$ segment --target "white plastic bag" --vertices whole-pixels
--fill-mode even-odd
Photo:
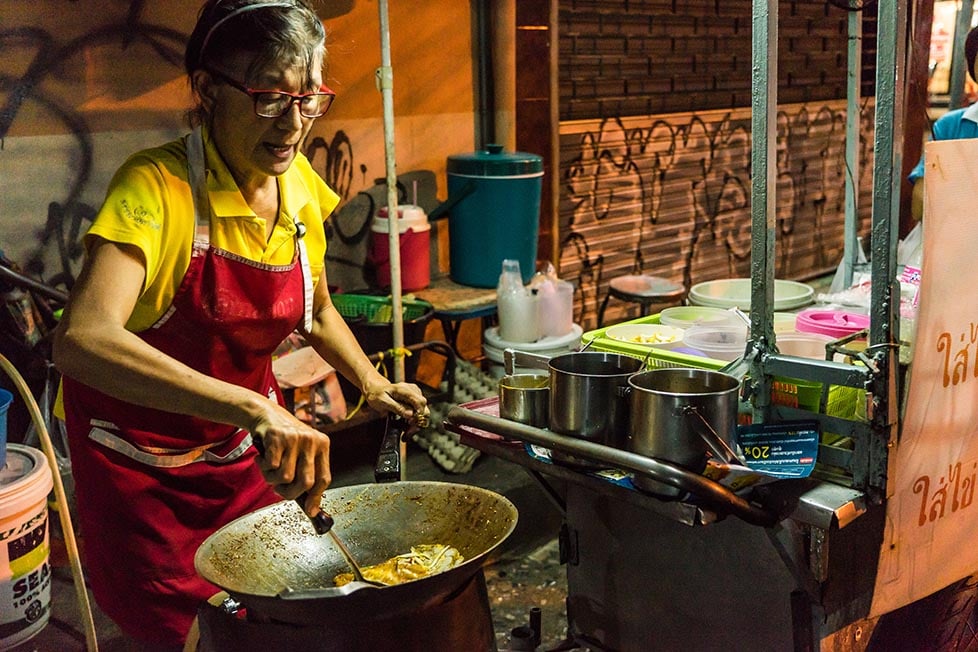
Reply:
[[[909,232],[905,238],[899,241],[897,251],[897,265],[911,265],[918,268],[920,267],[923,251],[923,221],[918,221],[914,228]]]

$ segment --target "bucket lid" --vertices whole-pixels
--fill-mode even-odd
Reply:
[[[488,144],[487,149],[467,154],[452,155],[448,157],[446,169],[448,174],[483,177],[501,177],[538,176],[543,174],[543,160],[541,156],[534,154],[522,152],[516,152],[504,153],[502,144]]]
[[[417,206],[413,205],[399,205],[397,210],[398,214],[398,221],[399,233],[404,233],[409,230],[418,231],[426,231],[430,230],[430,225],[424,210]],[[384,206],[379,208],[372,222],[372,231],[379,233],[389,233],[388,207]]]
[[[835,310],[829,310],[809,309],[797,314],[795,328],[800,332],[819,333],[839,338],[851,335],[870,326],[870,319],[867,315]]]
[[[0,502],[10,509],[15,505],[20,506],[20,501],[24,499],[28,503],[46,496],[53,486],[53,481],[44,454],[36,448],[17,444],[8,444],[6,465],[0,470]],[[24,491],[33,488],[33,491]]]

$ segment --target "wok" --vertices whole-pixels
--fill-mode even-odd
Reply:
[[[403,584],[378,588],[357,581],[337,588],[332,579],[350,568],[330,537],[318,535],[295,501],[283,501],[246,515],[221,528],[202,543],[195,556],[195,566],[199,575],[222,589],[248,609],[249,619],[324,626],[349,624],[351,617],[361,624],[366,619],[380,620],[409,613],[447,600],[480,570],[487,555],[511,534],[517,522],[517,509],[507,498],[479,487],[443,482],[409,481],[395,483],[358,485],[327,490],[320,504],[334,518],[336,531],[361,566],[374,565],[410,550],[413,544],[442,544],[457,547],[466,561],[454,568]]]

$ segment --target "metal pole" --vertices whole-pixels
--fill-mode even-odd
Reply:
[[[902,167],[902,143],[905,84],[906,8],[903,2],[880,2],[877,22],[876,118],[874,152],[872,225],[872,270],[870,347],[877,370],[873,377],[871,420],[874,436],[868,447],[857,447],[854,456],[854,478],[856,486],[885,487],[889,472],[887,468],[895,459],[889,459],[888,448],[897,435],[899,394],[897,385],[899,324],[898,317],[900,289],[896,274],[896,251],[898,228],[900,171]]]
[[[751,340],[747,357],[751,362],[751,374],[756,412],[763,414],[770,405],[770,378],[763,373],[759,353],[773,348],[773,316],[775,268],[776,216],[776,153],[778,8],[778,0],[753,0],[752,27],[751,201],[752,235],[751,274]]]
[[[381,0],[378,4],[379,12],[381,44],[381,65],[375,73],[379,89],[382,93],[388,215],[389,252],[391,279],[393,348],[398,352],[404,348],[401,274],[397,194],[397,177],[394,141],[393,88],[393,74],[391,66],[388,9],[388,0]],[[402,356],[394,355],[394,382],[404,381],[404,361]],[[406,442],[400,441],[401,479],[406,479]]]
[[[862,12],[850,11],[848,17],[847,92],[845,168],[846,172],[843,271],[843,289],[852,286],[855,265],[858,261],[858,223],[859,167],[858,154],[859,148],[861,78]]]

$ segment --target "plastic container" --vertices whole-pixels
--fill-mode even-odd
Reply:
[[[492,144],[483,151],[448,157],[446,165],[448,193],[447,203],[451,204],[449,227],[450,277],[457,283],[470,286],[489,288],[495,287],[502,261],[508,258],[520,261],[524,283],[528,282],[535,269],[537,250],[543,169],[542,156],[522,152],[504,153],[502,145]]]
[[[17,444],[9,444],[7,465],[0,470],[0,649],[6,650],[27,641],[41,631],[49,620],[51,579],[47,497],[53,486],[53,477],[44,455],[39,449]]]
[[[414,291],[426,288],[430,285],[430,225],[423,209],[415,205],[398,206],[398,222],[401,280],[402,291]],[[375,270],[377,286],[390,288],[391,278],[389,237],[390,226],[389,213],[386,206],[379,209],[371,224],[371,237],[367,261]]]
[[[776,344],[780,352],[784,354],[811,359],[820,360],[826,360],[826,344],[834,340],[832,337],[816,333],[784,333],[776,335]]]
[[[529,353],[550,357],[574,351],[579,348],[583,331],[579,325],[573,324],[570,332],[563,336],[557,337],[544,337],[533,343],[525,343],[511,342],[501,338],[498,327],[492,327],[485,330],[483,334],[483,352],[489,362],[488,369],[489,374],[495,378],[501,378],[504,374],[504,368],[505,360],[504,353],[507,348]],[[540,373],[540,369],[517,367],[513,372],[517,374]]]
[[[497,308],[500,334],[503,339],[516,343],[529,343],[537,341],[541,335],[539,320],[540,311],[538,294],[523,285],[519,261],[512,259],[505,259],[502,263],[502,268],[497,285]]]
[[[609,327],[605,332],[605,337],[623,342],[649,347],[673,349],[682,344],[685,333],[685,329],[665,324],[644,324],[622,323]]]
[[[695,284],[689,291],[689,301],[695,305],[728,308],[737,307],[745,311],[750,310],[751,298],[751,278],[739,278],[735,279],[722,279]],[[811,286],[794,281],[775,280],[773,310],[778,311],[785,311],[803,307],[813,302],[814,290]]]
[[[721,308],[701,306],[677,306],[662,310],[659,316],[661,324],[673,326],[680,328],[687,328],[698,325],[709,326],[737,325],[741,323],[738,317]]]
[[[694,326],[686,329],[683,339],[683,345],[702,352],[713,359],[730,361],[742,356],[745,352],[748,334],[745,326]]]
[[[796,327],[796,316],[794,313],[784,312],[775,312],[773,315],[773,329],[776,334],[784,334],[797,332]]]
[[[568,334],[573,326],[573,297],[574,287],[571,283],[561,280],[543,282],[538,288],[539,302],[538,320],[541,337],[553,336],[558,337]]]
[[[0,470],[2,470],[6,462],[7,438],[7,414],[13,399],[12,393],[4,389],[0,389]]]

